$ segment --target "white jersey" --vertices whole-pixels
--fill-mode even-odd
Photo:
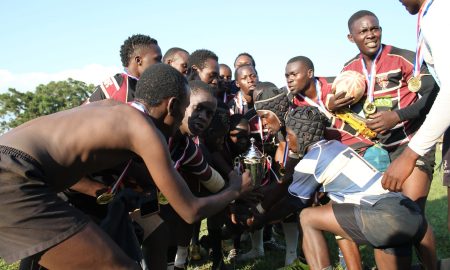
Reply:
[[[450,55],[448,52],[448,45],[444,40],[445,36],[439,29],[446,25],[450,25],[450,17],[448,13],[450,6],[449,0],[434,0],[427,13],[423,18],[421,22],[421,27],[424,38],[424,43],[422,43],[422,49],[424,52],[424,60],[440,87],[440,91],[437,96],[424,122],[408,145],[413,151],[422,156],[431,149],[438,139],[450,125]]]
[[[292,183],[289,187],[289,192],[294,196],[304,199],[310,199],[316,190],[321,186],[320,190],[328,193],[329,198],[338,203],[350,203],[359,204],[362,202],[373,204],[383,198],[390,196],[399,196],[399,193],[394,193],[384,189],[381,184],[382,173],[380,172],[349,147],[337,141],[333,140],[329,141],[324,140],[317,143],[311,148],[300,162],[296,165]]]

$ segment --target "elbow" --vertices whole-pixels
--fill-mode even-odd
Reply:
[[[194,206],[189,207],[187,212],[182,215],[180,215],[186,223],[191,224],[193,224],[199,221],[204,217],[201,213],[202,212],[200,206],[196,205],[192,205]]]

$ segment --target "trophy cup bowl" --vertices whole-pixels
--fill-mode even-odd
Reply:
[[[259,187],[266,173],[266,163],[270,158],[257,149],[254,145],[255,139],[251,137],[250,141],[251,145],[246,153],[235,158],[235,166],[249,170],[251,175],[252,183],[255,188]]]

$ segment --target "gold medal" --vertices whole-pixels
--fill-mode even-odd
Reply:
[[[408,89],[412,92],[418,92],[420,90],[421,86],[421,81],[419,77],[412,76],[408,81]]]
[[[98,196],[96,200],[97,204],[104,205],[109,203],[114,199],[114,195],[116,194],[109,192],[105,192]]]
[[[368,115],[370,115],[375,113],[377,108],[374,102],[365,102],[363,108],[364,112]]]

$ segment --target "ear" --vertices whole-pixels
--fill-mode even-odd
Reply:
[[[309,79],[310,77],[310,79],[314,77],[314,71],[311,69],[309,69],[307,73],[308,77]]]
[[[356,43],[355,42],[353,38],[352,34],[348,34],[347,36],[348,40],[352,43]]]
[[[175,97],[171,97],[168,102],[167,107],[168,115],[173,116],[171,117],[176,117],[179,112],[179,109],[180,103],[179,99]]]
[[[134,59],[137,64],[140,65],[142,64],[142,60],[140,56],[135,56]]]

